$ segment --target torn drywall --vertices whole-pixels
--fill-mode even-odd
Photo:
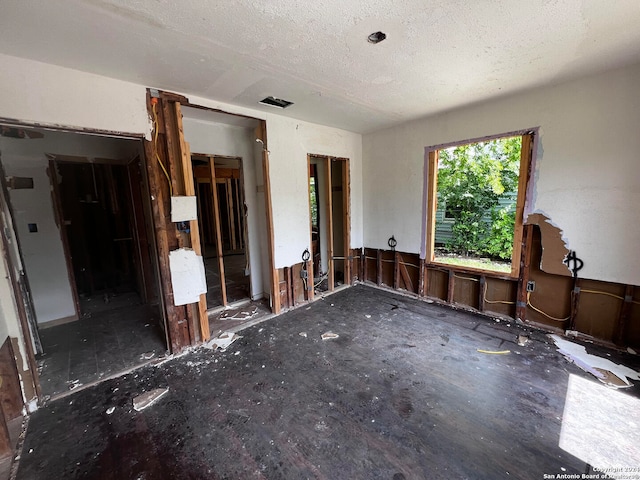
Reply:
[[[549,335],[558,347],[558,351],[568,360],[572,362],[585,371],[593,375],[608,386],[618,388],[633,386],[629,379],[640,380],[640,373],[623,365],[613,363],[611,360],[587,353],[584,346],[565,340],[556,335]]]
[[[568,267],[564,262],[565,258],[570,252],[567,246],[567,241],[562,237],[563,231],[551,221],[547,216],[540,212],[536,212],[529,215],[524,224],[531,225],[537,225],[540,229],[541,233],[542,253],[540,264],[540,269],[547,273],[567,276],[571,276],[571,272]]]

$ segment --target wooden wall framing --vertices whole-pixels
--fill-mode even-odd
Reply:
[[[175,195],[194,195],[193,169],[189,147],[184,137],[181,106],[203,107],[192,105],[186,97],[167,92],[159,92],[154,98],[148,90],[147,95],[148,109],[154,125],[151,141],[145,141],[145,150],[154,221],[155,237],[159,259],[160,281],[163,296],[170,350],[176,352],[200,341],[206,341],[210,337],[205,295],[201,295],[197,303],[184,306],[174,306],[169,265],[169,252],[182,247],[192,248],[199,256],[201,252],[199,229],[197,220],[190,222],[189,233],[179,231],[170,219],[170,196]],[[272,311],[276,313],[280,312],[280,297],[278,293],[278,273],[274,268],[273,251],[273,228],[269,174],[269,160],[266,145],[266,122],[261,119],[255,135],[264,143],[262,163],[263,170],[269,263],[271,268],[271,279],[270,292]],[[209,171],[214,186],[216,176],[214,162],[210,160]],[[214,193],[214,204],[219,208],[217,197]]]

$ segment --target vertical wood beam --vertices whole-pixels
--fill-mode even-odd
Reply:
[[[522,239],[519,274],[517,290],[516,307],[516,318],[519,318],[523,323],[526,319],[527,307],[527,284],[529,280],[530,268],[532,252],[533,236],[533,225],[525,225],[523,230]]]
[[[349,160],[345,159],[340,162],[342,165],[342,182],[343,204],[343,230],[344,262],[344,280],[346,285],[352,285],[351,272],[351,268],[350,231],[351,224],[350,201],[350,175]]]
[[[516,204],[514,235],[514,243],[512,252],[511,267],[511,275],[520,277],[521,254],[523,233],[524,211],[524,207],[526,198],[527,186],[529,179],[532,154],[533,138],[533,134],[524,134],[522,139],[520,165],[518,187],[518,194]]]
[[[334,288],[335,277],[334,264],[334,247],[333,228],[332,189],[332,158],[328,156],[326,164],[326,175],[327,179],[326,184],[326,194],[327,216],[328,243],[327,247],[329,271],[328,278],[328,290],[333,292]]]
[[[484,292],[486,287],[486,279],[485,275],[481,275],[479,281],[478,302],[478,309],[480,312],[484,312],[485,308],[484,296]]]
[[[216,250],[218,259],[218,263],[221,287],[221,292],[223,307],[228,305],[226,290],[226,283],[224,261],[222,245],[220,214],[218,192],[216,181],[215,162],[214,156],[209,156],[210,176],[212,188],[212,197],[214,212],[216,239]]]
[[[182,174],[184,181],[184,192],[186,196],[196,196],[192,162],[189,145],[185,140],[181,109],[180,103],[175,102],[174,106],[180,145]],[[207,311],[207,307],[206,294],[200,294],[197,306],[197,316],[201,341],[207,341],[210,337],[210,332]],[[190,239],[191,247],[196,255],[202,256],[201,242],[198,219],[189,221],[190,231]]]
[[[437,151],[431,151],[428,155],[428,180],[427,184],[428,190],[427,194],[426,243],[426,259],[427,263],[433,261],[434,257],[434,242],[436,227],[437,193],[438,155]]]
[[[624,304],[621,309],[617,325],[617,334],[615,339],[615,343],[620,346],[626,346],[626,337],[628,322],[631,314],[631,310],[633,303],[634,285],[626,285],[625,290]]]
[[[394,289],[398,289],[400,285],[399,280],[400,282],[400,274],[399,270],[400,256],[399,252],[394,252],[394,268],[393,283],[393,287]]]
[[[361,247],[360,250],[360,260],[359,258],[360,263],[358,273],[358,280],[362,282],[366,280],[365,270],[366,260],[365,255],[365,251],[364,247]]]
[[[382,253],[380,249],[378,249],[377,252],[377,265],[376,272],[377,280],[377,284],[379,287],[382,283]]]
[[[453,270],[449,269],[448,272],[448,277],[447,298],[447,302],[451,304],[454,303],[455,280],[455,275]]]
[[[292,267],[284,267],[284,277],[285,283],[287,308],[292,307],[294,304],[292,290],[292,277],[291,273]]]
[[[368,281],[368,268],[367,263],[368,265],[366,248],[363,247],[362,250],[363,267],[362,270],[362,281]]]
[[[418,291],[418,296],[420,297],[424,297],[425,295],[425,282],[426,270],[425,263],[423,259],[419,259],[419,268]]]
[[[174,301],[169,264],[169,251],[177,242],[174,225],[170,222],[170,199],[169,182],[161,168],[160,161],[166,166],[168,162],[166,135],[160,132],[165,131],[164,122],[161,118],[164,109],[157,105],[163,103],[163,99],[158,99],[154,109],[152,101],[148,95],[148,110],[154,121],[153,141],[144,141],[149,189],[149,193],[152,199],[152,208],[160,277],[160,283],[166,315],[166,331],[168,335],[168,345],[172,353],[177,353],[190,344],[189,326],[186,320],[186,308],[174,306]]]

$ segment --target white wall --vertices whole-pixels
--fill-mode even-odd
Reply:
[[[251,290],[253,299],[260,298],[265,292],[269,294],[268,257],[268,250],[266,246],[266,228],[264,218],[264,191],[257,192],[257,185],[256,170],[261,170],[261,146],[255,142],[255,128],[227,125],[219,123],[189,118],[189,108],[183,108],[183,123],[185,139],[189,144],[192,153],[197,153],[241,157],[245,198],[247,209],[248,242],[251,274]]]
[[[433,145],[540,126],[540,137],[531,210],[544,212],[563,231],[569,247],[585,262],[580,275],[585,278],[640,285],[640,256],[634,254],[640,242],[640,226],[637,209],[640,204],[640,136],[637,131],[640,124],[640,64],[551,87],[544,88],[426,118],[364,136],[363,148],[366,167],[363,180],[364,189],[365,245],[374,248],[387,248],[387,238],[394,234],[400,251],[420,253],[421,239],[424,147]]]
[[[267,115],[267,130],[270,154],[270,170],[273,214],[274,218],[274,239],[276,254],[275,262],[277,268],[300,263],[303,251],[310,247],[310,210],[309,206],[307,154],[315,154],[349,158],[351,183],[350,188],[351,214],[351,248],[363,247],[362,178],[362,148],[361,135],[341,130],[274,115]]]

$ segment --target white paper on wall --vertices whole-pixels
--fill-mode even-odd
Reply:
[[[169,252],[169,263],[171,274],[171,279],[174,296],[174,305],[178,306],[198,302],[200,294],[204,294],[207,290],[204,265],[202,256],[198,256],[192,249],[183,248]]]
[[[197,220],[197,202],[195,196],[171,196],[171,222],[177,222]]]

